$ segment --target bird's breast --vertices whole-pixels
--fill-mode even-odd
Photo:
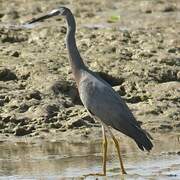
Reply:
[[[93,83],[94,82],[88,82],[85,80],[79,83],[79,92],[80,98],[83,104],[86,108],[88,108],[92,100],[94,92]]]

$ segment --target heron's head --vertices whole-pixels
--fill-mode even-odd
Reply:
[[[70,10],[68,8],[64,7],[60,7],[57,9],[55,9],[50,12],[47,14],[38,18],[35,18],[30,21],[27,23],[25,24],[32,24],[36,22],[45,20],[46,19],[51,18],[51,17],[60,15],[61,16],[66,16]]]

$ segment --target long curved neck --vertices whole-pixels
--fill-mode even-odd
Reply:
[[[66,16],[66,20],[67,22],[68,28],[66,36],[66,45],[68,50],[70,63],[72,67],[72,71],[75,77],[75,79],[79,77],[80,73],[79,73],[81,69],[84,69],[85,67],[84,63],[77,48],[76,43],[75,37],[76,25],[75,20],[73,14],[69,11]]]

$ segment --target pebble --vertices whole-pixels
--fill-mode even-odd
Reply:
[[[30,107],[26,104],[24,103],[20,105],[19,108],[19,112],[22,113],[26,112],[29,108]]]
[[[4,106],[4,99],[0,99],[0,106]]]
[[[15,57],[19,57],[20,53],[17,51],[13,51],[15,52],[12,52],[11,56]]]
[[[27,95],[27,99],[32,99],[41,100],[41,93],[37,90],[33,90],[35,91],[30,92],[28,96]]]
[[[15,127],[14,130],[15,131],[14,134],[16,136],[23,136],[31,133],[32,131],[28,129],[27,129],[24,127]]]
[[[16,80],[17,78],[16,74],[9,69],[2,67],[0,67],[0,81],[5,81]]]
[[[80,119],[74,118],[72,118],[72,119],[68,121],[68,129],[78,128],[84,126],[88,125],[87,124],[83,119],[79,118]]]
[[[172,5],[166,5],[162,10],[162,12],[172,12],[176,10],[176,6]]]
[[[176,48],[171,48],[167,50],[169,51],[167,52],[172,53],[176,53]]]

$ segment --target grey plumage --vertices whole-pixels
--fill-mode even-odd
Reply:
[[[150,140],[150,137],[146,131],[141,128],[130,110],[123,100],[121,98],[117,92],[115,92],[111,86],[96,74],[88,69],[85,65],[80,55],[76,45],[75,37],[76,25],[75,20],[73,15],[69,9],[65,7],[61,7],[52,11],[46,15],[28,22],[28,25],[54,16],[61,15],[65,16],[67,23],[68,29],[66,37],[66,43],[69,55],[69,60],[72,67],[72,71],[74,75],[79,91],[80,97],[84,106],[96,117],[106,124],[132,138],[137,144],[140,149],[143,150],[145,149],[149,151],[153,146]]]
[[[125,103],[121,98],[118,93],[114,91],[112,87],[106,82],[95,74],[93,73],[89,70],[83,71],[82,69],[81,74],[82,77],[79,83],[79,91],[80,97],[84,105],[92,114],[92,115],[96,117],[102,121],[107,125],[117,130],[134,139],[140,149],[143,150],[145,149],[149,151],[153,146],[150,140],[148,139],[150,138],[147,133],[143,130],[141,128],[133,115],[126,104]]]
[[[115,144],[118,153],[122,174],[126,174],[125,168],[124,168],[118,141],[107,126],[110,126],[115,129],[132,138],[136,143],[141,150],[145,150],[149,151],[152,149],[153,145],[151,141],[151,137],[146,131],[142,129],[138,123],[130,110],[126,104],[121,98],[118,93],[114,91],[112,87],[105,81],[96,74],[88,69],[85,65],[81,57],[76,45],[75,37],[76,25],[75,20],[73,15],[69,9],[64,7],[61,7],[52,11],[46,15],[28,22],[27,24],[31,24],[54,16],[61,15],[65,17],[67,22],[68,30],[66,36],[66,43],[68,51],[69,56],[69,60],[72,68],[72,72],[75,78],[76,83],[78,87],[80,97],[84,106],[90,113],[93,117],[103,122],[102,126],[104,151],[103,152],[103,174],[99,175],[106,175],[106,168],[107,146],[107,139],[105,133],[105,124],[107,125],[106,127],[109,131],[112,138]]]

